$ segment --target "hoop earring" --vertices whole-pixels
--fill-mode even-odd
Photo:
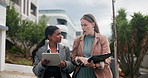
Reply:
[[[48,43],[50,41],[47,39],[46,38],[45,43]]]
[[[93,27],[93,30],[95,30],[95,27]]]

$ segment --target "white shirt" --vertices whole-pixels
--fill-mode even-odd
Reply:
[[[50,48],[48,43],[47,48],[47,52],[49,49],[49,53],[52,53]],[[55,53],[60,53],[58,51],[59,51],[58,47],[57,46],[57,52]],[[56,45],[58,46],[58,44]]]

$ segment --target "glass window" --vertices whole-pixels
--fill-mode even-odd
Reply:
[[[32,13],[35,17],[36,15],[36,7],[32,2],[31,5],[31,15]]]
[[[67,39],[67,33],[65,32],[61,32],[61,34],[63,37],[63,39]]]
[[[57,19],[58,24],[61,25],[67,25],[67,21],[64,19]]]

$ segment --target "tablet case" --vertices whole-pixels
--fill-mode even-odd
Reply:
[[[106,61],[104,60],[113,55],[112,53],[107,53],[109,54],[97,55],[93,56],[88,59],[88,62],[91,62],[93,59],[94,64],[104,61]]]

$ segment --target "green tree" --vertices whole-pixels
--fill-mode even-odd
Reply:
[[[50,18],[50,16],[43,15],[39,17],[39,24],[46,26],[47,23]]]
[[[6,13],[7,11],[6,18],[6,27],[7,25],[9,29],[6,34],[8,38],[9,37],[11,39],[12,43],[16,44],[15,38],[16,40],[17,35],[19,32],[18,33],[21,19],[19,16],[19,12],[18,14],[13,6],[12,7],[8,6],[7,5],[7,10]]]
[[[31,50],[33,47],[34,46],[44,38],[44,30],[47,25],[46,24],[47,21],[44,20],[47,20],[46,16],[44,16],[39,19],[39,23],[31,21],[26,19],[27,20],[21,20],[20,16],[19,18],[19,12],[18,14],[13,6],[10,7],[9,5],[7,8],[6,24],[9,28],[9,30],[7,32],[7,39],[9,39],[17,48],[21,50],[21,53],[23,53],[25,57],[30,56],[31,52]]]
[[[39,22],[38,24],[32,21],[27,20],[23,20],[21,23],[21,24],[18,36],[17,37],[17,41],[21,43],[18,44],[20,44],[20,48],[22,48],[22,52],[26,55],[24,56],[29,56],[31,52],[32,47],[36,45],[40,40],[44,38],[44,34],[43,33],[46,25],[41,25]]]
[[[133,17],[132,15],[132,20],[128,22],[127,18],[126,20],[126,15],[127,15],[124,9],[120,9],[119,11],[118,9],[118,15],[116,16],[117,36],[117,48],[118,54],[117,52],[118,58],[118,62],[120,67],[125,74],[128,78],[137,78],[139,75],[139,69],[143,58],[148,50],[147,48],[148,46],[148,39],[146,38],[148,38],[147,34],[148,36],[147,27],[148,25],[147,20],[147,16],[143,16],[142,14],[138,13],[134,13]],[[113,25],[112,27],[112,31],[114,31],[113,29]],[[113,38],[115,37],[113,36],[112,36]],[[111,45],[113,44],[112,42]]]
[[[148,25],[147,18],[147,16],[145,16],[140,13],[134,13],[130,22],[130,26],[132,30],[131,31],[131,39],[129,47],[130,47],[129,51],[131,55],[130,54],[128,61],[129,59],[130,65],[130,73],[132,78],[134,78],[138,77],[139,73],[139,71],[138,71],[140,67],[144,57],[146,54],[148,50],[148,30],[146,29]]]

